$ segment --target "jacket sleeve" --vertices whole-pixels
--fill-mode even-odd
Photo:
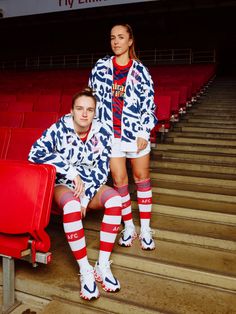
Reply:
[[[28,158],[28,160],[35,163],[50,164],[56,167],[56,172],[60,174],[63,177],[67,179],[72,181],[79,174],[77,170],[70,164],[68,160],[64,159],[58,151],[58,147],[59,143],[62,139],[63,135],[59,131],[54,123],[50,128],[45,131],[41,137],[35,142],[31,148]]]
[[[151,131],[153,129],[157,122],[156,111],[156,106],[154,102],[154,88],[152,79],[149,73],[145,67],[144,70],[144,79],[142,92],[140,97],[141,109],[141,128],[138,133],[138,137],[145,138],[143,139],[149,140]]]
[[[101,186],[105,184],[107,181],[108,176],[110,169],[109,165],[110,161],[111,147],[111,138],[112,137],[108,136],[107,137],[103,142],[103,147],[102,152],[98,157],[95,162],[89,175],[88,174],[89,179],[87,180],[83,180],[85,184],[85,195],[82,201],[82,206],[86,207],[88,203],[95,195]]]

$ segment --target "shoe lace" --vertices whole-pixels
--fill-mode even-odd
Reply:
[[[112,260],[108,261],[106,264],[100,265],[99,266],[102,271],[104,275],[109,276],[109,275],[113,277],[114,277],[111,271],[110,266],[113,262]]]
[[[91,280],[95,280],[94,277],[94,269],[92,268],[90,269],[89,269],[81,273],[79,273],[79,277],[80,276],[82,281]]]
[[[129,227],[125,227],[120,233],[125,235],[129,235],[134,233],[135,232],[135,228],[132,226],[127,226]]]
[[[144,228],[146,229],[142,229],[140,234],[140,238],[146,238],[144,239],[149,238],[151,239],[155,233],[155,231],[150,228]]]

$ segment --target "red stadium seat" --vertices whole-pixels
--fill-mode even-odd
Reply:
[[[6,209],[0,211],[0,254],[3,259],[3,311],[8,312],[18,303],[15,299],[14,270],[14,259],[23,259],[35,264],[38,262],[46,264],[51,261],[50,244],[50,239],[45,230],[49,222],[54,187],[55,173],[55,168],[50,165],[40,165],[27,162],[18,161],[0,160],[0,182],[4,183],[1,187],[1,200],[2,206]]]
[[[44,131],[44,128],[12,128],[11,131],[10,141],[9,142],[5,158],[7,159],[18,160],[27,160],[30,149],[33,143],[41,136],[43,131]]]
[[[19,112],[1,112],[0,117],[0,127],[21,127],[23,122],[23,113]]]
[[[156,144],[157,140],[157,132],[161,132],[161,138],[163,141],[165,133],[167,133],[170,127],[171,113],[171,96],[166,96],[155,94],[154,101],[156,105],[156,114],[158,121],[157,125],[154,128],[151,133],[151,142]]]
[[[16,95],[12,93],[4,93],[0,92],[0,101],[11,102],[15,102],[16,100]]]
[[[55,112],[59,112],[60,108],[60,95],[58,94],[40,94],[37,101],[34,105],[33,111],[37,111],[50,112],[48,111]]]
[[[10,103],[8,107],[8,111],[15,112],[29,112],[33,111],[33,104],[35,104],[31,101],[17,101],[14,103]]]
[[[44,128],[44,129],[49,127],[58,120],[58,113],[56,112],[25,112],[22,126],[24,128]]]
[[[68,94],[63,94],[61,98],[61,103],[60,112],[62,115],[65,114],[70,113],[71,108],[72,104],[72,95]]]
[[[0,100],[0,112],[4,111],[8,111],[9,102],[2,100],[4,101]]]

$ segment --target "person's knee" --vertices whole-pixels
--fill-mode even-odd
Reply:
[[[75,206],[80,208],[81,207],[80,204],[80,200],[74,196],[73,192],[72,191],[68,191],[64,193],[60,196],[59,200],[59,204],[58,204],[61,209],[65,209],[64,208],[68,203],[72,202],[76,205]]]
[[[149,177],[149,171],[138,171],[140,172],[136,171],[138,172],[133,173],[133,176],[135,183],[138,182],[143,181],[149,179],[150,175]]]
[[[115,189],[111,188],[104,190],[101,196],[101,202],[105,208],[115,209],[114,210],[118,213],[116,214],[121,214],[122,201],[121,196]]]

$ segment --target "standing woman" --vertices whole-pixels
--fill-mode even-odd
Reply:
[[[142,248],[146,250],[151,250],[155,248],[155,244],[152,235],[153,233],[150,227],[151,212],[152,206],[152,193],[149,170],[150,156],[150,132],[156,123],[153,84],[150,74],[144,65],[137,59],[134,47],[134,37],[131,27],[127,24],[117,24],[111,30],[111,48],[115,55],[111,57],[107,56],[97,61],[90,75],[89,84],[96,93],[97,101],[97,118],[108,125],[113,137],[112,151],[110,164],[112,176],[115,188],[122,197],[122,217],[124,224],[124,229],[118,243],[122,246],[128,247],[132,245],[133,241],[137,236],[136,230],[133,222],[130,195],[128,188],[128,177],[126,165],[126,158],[130,159],[134,181],[136,185],[141,227],[139,238]]]

